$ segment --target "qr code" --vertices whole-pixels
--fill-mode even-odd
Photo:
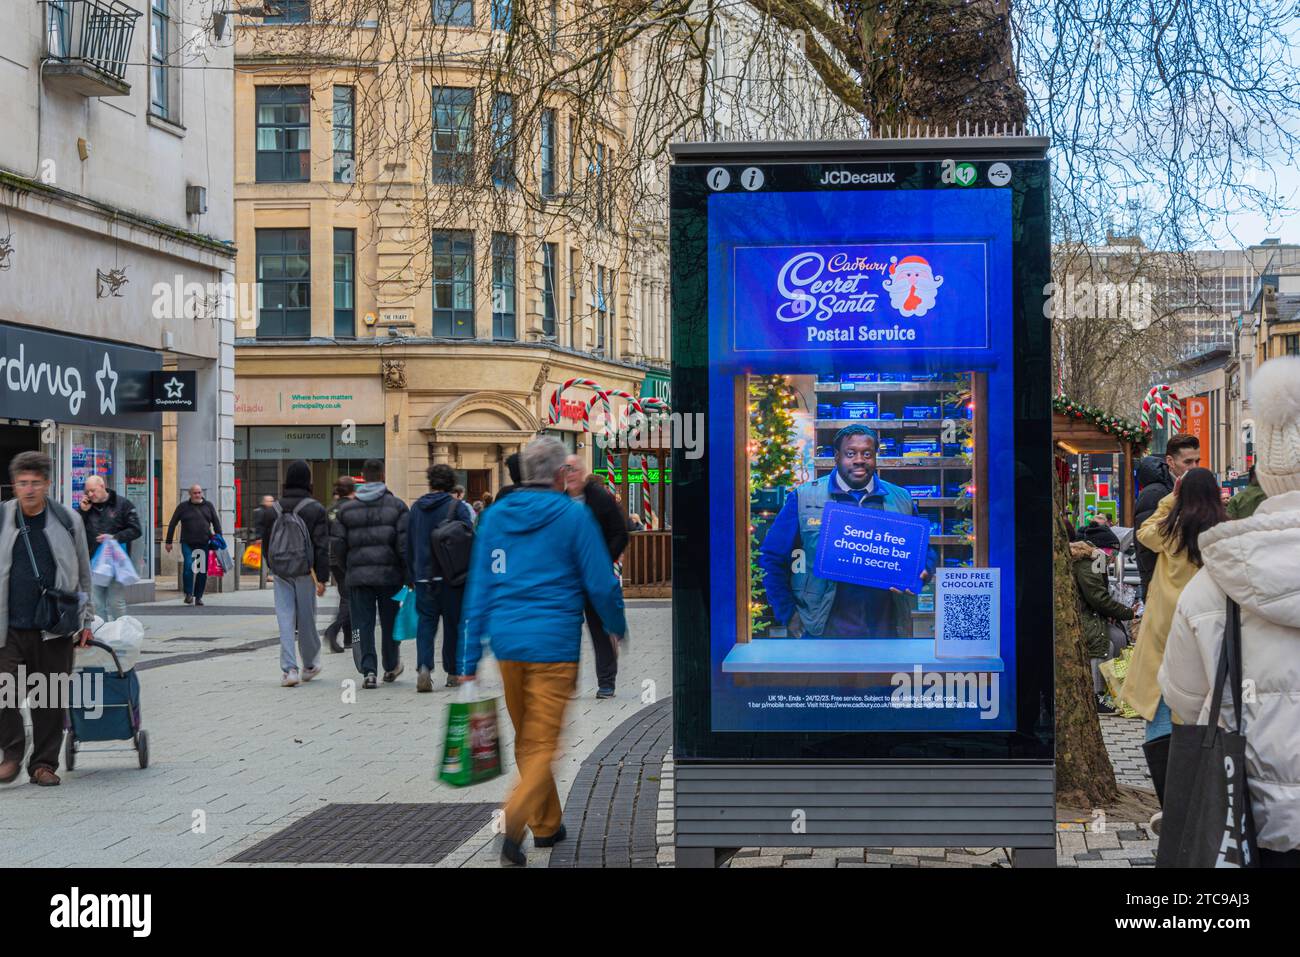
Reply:
[[[991,620],[992,594],[968,594],[947,592],[942,594],[942,602],[943,638],[949,641],[983,641],[989,639],[991,632]]]

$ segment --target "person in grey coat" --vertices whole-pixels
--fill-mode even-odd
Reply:
[[[73,667],[74,643],[83,645],[91,639],[89,625],[93,617],[89,553],[81,516],[48,498],[53,462],[45,453],[31,451],[18,454],[10,462],[10,474],[17,498],[0,504],[0,675],[13,686],[23,668],[29,681],[43,679],[46,688],[66,687]],[[34,742],[27,766],[31,783],[46,787],[61,784],[57,772],[62,739],[65,701],[38,700],[34,697],[30,707]],[[27,745],[23,720],[19,709],[0,700],[0,784],[10,783],[18,776]],[[48,635],[39,628],[38,603],[43,587],[78,594],[80,631],[65,635]]]

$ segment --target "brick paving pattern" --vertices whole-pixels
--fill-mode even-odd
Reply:
[[[906,867],[978,868],[1012,866],[1008,850],[1001,848],[813,848],[770,847],[741,849],[725,866],[736,868],[774,867],[801,868],[861,867],[869,868]],[[1157,839],[1148,822],[1125,822],[1099,818],[1084,822],[1060,822],[1057,827],[1057,865],[1063,867],[1108,867],[1127,868],[1154,867]],[[1151,783],[1142,752],[1145,724],[1139,719],[1126,719],[1112,714],[1099,716],[1105,743],[1119,783],[1150,790]],[[670,752],[666,755],[661,774],[657,858],[660,866],[673,866],[673,767]]]
[[[555,848],[550,857],[549,867],[655,867],[657,858],[656,829],[663,759],[672,739],[672,710],[670,698],[648,706],[622,723],[600,743],[582,765],[569,792],[564,814],[565,826],[570,838]]]

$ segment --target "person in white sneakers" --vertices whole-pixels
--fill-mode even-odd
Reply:
[[[1246,738],[1246,770],[1261,867],[1300,867],[1300,358],[1277,357],[1260,364],[1250,388],[1255,423],[1256,477],[1266,496],[1251,517],[1223,522],[1203,532],[1198,541],[1204,564],[1186,586],[1178,601],[1158,679],[1165,700],[1181,723],[1206,722],[1224,638],[1228,596],[1240,607],[1243,682],[1253,692],[1243,696],[1242,728]],[[1225,693],[1221,725],[1236,728],[1231,696]]]
[[[282,687],[293,687],[313,679],[321,673],[320,661],[322,646],[316,623],[317,599],[322,596],[329,578],[330,521],[324,506],[312,497],[311,469],[306,461],[296,460],[288,466],[281,498],[262,513],[262,553],[275,577],[274,589],[281,648]],[[303,671],[299,671],[298,652],[302,657]]]

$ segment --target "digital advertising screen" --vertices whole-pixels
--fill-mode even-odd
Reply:
[[[966,163],[977,175],[948,176],[938,158],[932,162],[678,165],[674,170],[674,319],[685,327],[673,392],[701,409],[708,439],[702,467],[686,468],[688,511],[698,500],[708,512],[706,525],[686,531],[693,573],[675,594],[687,598],[696,580],[707,581],[707,627],[678,618],[677,654],[684,656],[677,692],[690,698],[685,750],[707,756],[886,757],[1042,752],[1045,683],[1050,696],[1050,530],[1018,527],[1017,511],[1050,494],[1049,411],[1044,342],[1034,342],[1047,263],[1044,255],[1017,266],[1028,228],[1046,240],[1046,199],[1041,163]],[[698,243],[706,275],[678,276],[676,253]],[[1044,379],[1041,410],[1024,402],[1038,375]],[[1023,602],[1026,586],[1039,589],[1037,614]],[[684,481],[673,490],[681,528]]]

